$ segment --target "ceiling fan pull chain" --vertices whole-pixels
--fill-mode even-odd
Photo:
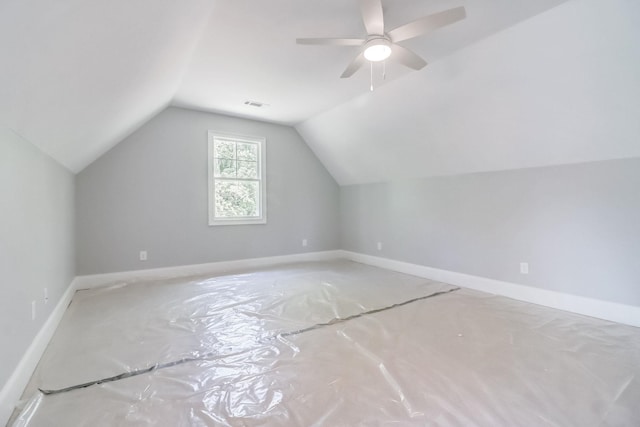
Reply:
[[[370,62],[370,91],[372,91],[374,90],[373,81],[373,62]]]

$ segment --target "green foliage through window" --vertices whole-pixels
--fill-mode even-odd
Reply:
[[[211,160],[213,165],[213,193],[210,197],[214,197],[214,220],[237,219],[258,219],[262,218],[261,205],[261,188],[263,184],[261,178],[261,147],[259,142],[229,139],[214,136],[212,141],[213,147]]]
[[[215,208],[216,216],[225,218],[244,217],[259,217],[259,202],[258,198],[259,192],[259,182],[242,182],[222,180],[217,180],[215,184]]]

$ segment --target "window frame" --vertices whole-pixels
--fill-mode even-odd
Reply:
[[[208,131],[208,211],[209,226],[241,225],[267,224],[266,179],[266,138],[262,137],[219,132],[215,131]],[[216,179],[227,181],[234,180],[227,178],[215,178],[214,146],[216,139],[230,140],[236,142],[240,142],[257,144],[258,148],[258,179],[242,179],[240,180],[257,181],[259,184],[260,190],[258,194],[258,203],[259,217],[216,217],[215,204],[215,189]]]

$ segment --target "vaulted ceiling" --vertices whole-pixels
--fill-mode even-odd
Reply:
[[[311,1],[289,0],[229,0],[217,3],[173,102],[175,105],[234,114],[287,124],[296,124],[369,91],[369,69],[362,69],[349,79],[338,78],[358,51],[359,47],[303,46],[294,43],[297,37],[346,37],[363,38],[367,35],[362,21],[359,0],[315,0]],[[467,19],[432,33],[401,43],[421,55],[429,62],[433,62],[453,52],[566,0],[473,0],[385,0],[383,4],[385,16],[385,28],[390,29],[432,13],[463,5],[467,12]],[[413,71],[391,62],[387,64],[386,80],[381,82],[380,69],[376,70],[376,86],[407,76]],[[258,111],[243,104],[244,100],[257,100],[270,105]]]
[[[348,80],[338,78],[358,48],[296,45],[296,37],[365,37],[357,0],[96,0],[4,0],[0,5],[0,126],[10,128],[77,173],[169,104],[296,126],[339,183],[347,184],[388,179],[404,167],[427,175],[546,164],[549,158],[531,161],[536,141],[523,140],[527,148],[516,154],[511,165],[498,161],[507,139],[521,136],[508,119],[520,123],[530,108],[541,108],[537,99],[528,107],[515,99],[533,74],[524,74],[523,67],[532,67],[546,80],[564,71],[535,58],[554,59],[564,23],[536,16],[564,3],[575,4],[580,0],[383,0],[386,23],[391,28],[428,14],[463,5],[468,18],[434,33],[403,43],[424,57],[431,65],[416,73],[389,62],[384,82],[377,74],[375,92],[369,93],[369,70],[361,70]],[[479,83],[493,85],[507,84],[507,91],[516,91],[510,102],[520,108],[515,113],[491,97],[492,87],[479,87]],[[481,141],[490,140],[487,126],[502,125],[501,144],[488,142],[486,147],[473,146],[471,136],[479,133]],[[490,119],[481,120],[482,104],[498,110]],[[248,99],[268,104],[260,109],[243,104]],[[590,43],[598,43],[599,33],[584,32]],[[630,43],[622,43],[625,55],[638,52]],[[569,24],[566,31],[581,30],[580,26]],[[624,41],[638,33],[618,35]],[[516,57],[518,66],[504,57]],[[539,30],[540,41],[530,37]],[[509,40],[524,41],[523,47]],[[624,146],[620,155],[630,155]],[[551,157],[559,155],[557,150],[551,150]],[[603,156],[616,157],[616,151]]]
[[[96,0],[3,0],[0,4],[0,51],[3,55],[0,70],[0,125],[8,127],[43,150],[75,173],[82,169],[170,103],[178,88],[194,49],[207,22],[213,5],[209,0]]]

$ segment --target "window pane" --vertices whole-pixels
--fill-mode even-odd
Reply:
[[[258,159],[258,148],[257,144],[249,143],[242,143],[238,142],[237,145],[237,156],[238,160],[254,161],[255,163]]]
[[[258,179],[258,166],[256,162],[237,161],[237,178],[243,178]]]
[[[214,159],[214,177],[236,178],[236,160],[220,159]]]
[[[235,217],[259,217],[259,182],[217,181],[215,181],[215,216],[224,218]]]
[[[231,159],[236,159],[235,152],[235,142],[217,139],[214,142],[214,158]]]

